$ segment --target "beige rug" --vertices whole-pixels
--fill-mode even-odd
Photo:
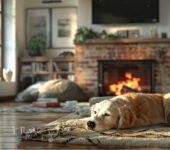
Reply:
[[[71,125],[66,124],[66,120],[70,119],[71,118],[78,118],[78,116],[72,114],[68,116],[67,116],[61,120],[58,120],[48,124],[42,128],[39,129],[35,128],[30,129],[22,135],[22,139],[25,140],[31,140],[49,142],[61,144],[73,144],[94,145],[104,145],[118,147],[128,147],[132,148],[137,147],[155,147],[170,148],[170,127],[166,126],[167,125],[152,126],[133,129],[123,130],[111,130],[103,132],[96,132],[84,129],[81,126]]]

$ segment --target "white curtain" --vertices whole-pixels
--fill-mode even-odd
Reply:
[[[13,73],[12,81],[16,81],[16,48],[16,30],[15,32],[16,26],[15,28],[16,24],[15,22],[16,18],[16,0],[4,0],[4,68],[11,69]]]

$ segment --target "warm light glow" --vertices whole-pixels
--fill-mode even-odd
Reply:
[[[123,86],[126,86],[132,89],[139,91],[141,91],[141,87],[140,87],[139,83],[141,80],[141,78],[137,77],[133,77],[132,73],[130,72],[126,72],[125,75],[126,79],[123,81],[118,81],[118,82],[117,84],[113,84],[109,86],[110,90],[111,91],[117,95],[123,94],[121,93]]]

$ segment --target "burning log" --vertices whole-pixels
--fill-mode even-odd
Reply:
[[[129,93],[136,93],[141,92],[136,89],[134,89],[125,85],[123,85],[121,91],[122,94]]]
[[[119,82],[110,85],[109,88],[111,92],[115,93],[115,95],[119,95],[125,93],[121,91],[123,90],[124,89],[126,90],[124,91],[137,92],[141,91],[141,87],[139,83],[141,80],[141,78],[137,77],[133,77],[132,73],[130,72],[125,72],[125,80],[117,81]],[[122,88],[125,87],[127,88]]]

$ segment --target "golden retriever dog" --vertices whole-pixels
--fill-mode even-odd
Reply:
[[[163,123],[170,123],[170,94],[150,94],[134,93],[130,93],[132,94],[127,94],[113,97],[112,99],[102,101],[93,105],[91,108],[91,117],[87,119],[86,126],[89,130],[100,131],[111,129],[113,128],[116,129],[125,129],[134,127],[151,125]]]

